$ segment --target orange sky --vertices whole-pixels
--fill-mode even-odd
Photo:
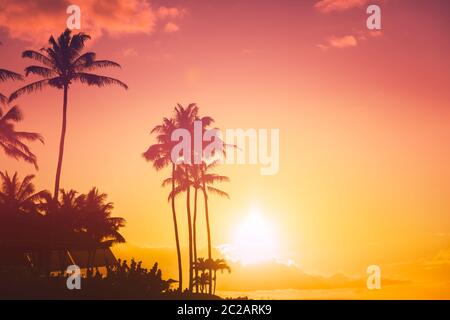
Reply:
[[[221,166],[220,172],[229,176],[232,182],[221,186],[231,195],[231,200],[213,198],[211,205],[213,239],[216,246],[233,242],[233,232],[256,206],[276,233],[280,259],[295,261],[297,272],[328,276],[341,272],[347,276],[363,277],[368,264],[379,264],[387,278],[408,281],[408,286],[379,292],[381,297],[450,297],[450,151],[450,65],[448,5],[447,1],[374,1],[382,7],[382,32],[369,32],[365,26],[367,1],[324,0],[318,1],[231,0],[227,1],[146,1],[142,0],[105,2],[78,1],[82,11],[82,27],[94,37],[89,46],[99,57],[119,62],[123,69],[106,72],[129,84],[129,91],[116,88],[97,89],[74,85],[69,94],[68,128],[61,186],[85,192],[95,185],[115,203],[114,214],[127,218],[127,226],[123,231],[130,248],[117,248],[124,254],[138,252],[137,247],[149,247],[150,259],[167,261],[165,265],[170,275],[176,265],[160,251],[173,250],[174,244],[170,208],[166,202],[168,190],[159,186],[169,171],[156,172],[140,155],[153,140],[148,132],[179,103],[197,102],[202,114],[213,116],[219,128],[280,128],[280,172],[274,176],[260,176],[259,166],[241,165]],[[24,49],[42,47],[50,33],[57,34],[65,28],[65,1],[3,1],[0,7],[1,68],[20,71],[30,62],[19,57]],[[25,119],[19,128],[40,133],[45,137],[45,145],[32,145],[38,157],[40,170],[36,173],[32,166],[0,156],[1,169],[37,174],[36,183],[40,189],[52,189],[56,165],[61,117],[62,93],[54,89],[20,98],[17,103],[24,108]],[[237,273],[222,276],[222,290],[239,291],[234,285],[246,269],[237,265]],[[286,279],[279,279],[269,288],[248,285],[248,289],[287,289]],[[199,227],[200,247],[206,247],[203,219]],[[11,93],[19,83],[2,84],[1,93]],[[368,297],[362,288],[353,297]],[[181,203],[179,209],[181,223],[185,218]],[[348,296],[338,292],[330,297]],[[302,281],[292,289],[302,289]],[[182,239],[188,238],[183,227]]]

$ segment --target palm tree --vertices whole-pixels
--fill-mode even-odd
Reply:
[[[206,225],[207,230],[208,252],[208,259],[212,261],[212,248],[211,233],[209,216],[208,197],[208,192],[215,194],[220,196],[229,198],[229,195],[225,192],[217,188],[210,186],[213,184],[219,182],[228,182],[229,178],[225,176],[219,175],[215,173],[210,172],[219,162],[215,161],[209,164],[203,163],[200,167],[200,177],[201,189],[203,194],[205,211]],[[209,273],[210,277],[210,284],[212,284],[212,271],[211,268]],[[209,293],[212,294],[212,285],[210,285],[209,289]]]
[[[195,138],[194,137],[193,130],[194,126],[194,122],[198,117],[198,107],[194,104],[190,104],[185,108],[179,103],[175,109],[175,122],[177,128],[183,128],[187,130],[191,133],[191,139]],[[186,197],[187,219],[188,223],[189,251],[189,290],[192,291],[193,287],[193,266],[194,262],[193,257],[193,239],[192,220],[190,200],[190,195],[191,185],[188,183],[186,183]],[[189,181],[189,173],[188,166],[184,166],[184,177],[186,181]],[[188,164],[192,163],[192,157],[193,153],[191,151],[191,158],[189,159],[183,153],[184,160],[183,158],[184,164]],[[191,141],[191,146],[193,146],[193,141]]]
[[[206,263],[211,271],[212,269],[213,275],[212,282],[210,282],[213,289],[212,293],[215,294],[216,290],[217,276],[217,271],[221,271],[223,274],[223,270],[227,270],[229,274],[231,272],[231,268],[227,264],[226,260],[222,259],[211,260],[207,259]]]
[[[2,222],[0,225],[0,243],[5,242],[14,248],[18,245],[24,247],[32,245],[31,241],[36,241],[36,237],[40,239],[39,229],[40,230],[39,224],[42,216],[39,213],[37,204],[39,200],[45,197],[49,192],[43,191],[36,192],[35,187],[33,183],[34,175],[28,175],[22,180],[19,179],[17,172],[11,176],[6,172],[0,172],[0,179],[1,183],[0,190],[0,215]]]
[[[34,165],[36,169],[38,168],[37,163],[37,158],[31,151],[24,141],[35,141],[37,140],[43,143],[43,139],[40,135],[36,133],[17,131],[15,129],[15,124],[19,123],[23,118],[22,112],[18,106],[12,106],[4,115],[1,106],[0,109],[0,146],[7,155],[15,159],[21,159]]]
[[[173,119],[164,118],[162,124],[154,127],[151,132],[153,134],[157,134],[156,139],[158,143],[151,145],[143,155],[146,160],[152,162],[155,169],[159,171],[171,164],[172,174],[172,189],[170,195],[174,194],[175,186],[175,176],[177,167],[171,159],[171,151],[174,145],[171,139],[171,134],[176,128],[175,123]],[[172,216],[174,228],[176,247],[177,252],[178,272],[179,279],[178,280],[180,293],[182,290],[182,262],[179,238],[177,218],[175,206],[175,197],[168,196],[171,201]]]
[[[0,144],[6,155],[13,157],[15,159],[20,159],[33,164],[37,169],[37,162],[36,157],[22,140],[32,141],[39,140],[43,142],[42,137],[36,133],[20,132],[14,130],[14,125],[22,120],[23,118],[22,114],[18,106],[14,106],[11,108],[4,114],[2,109],[1,104],[6,104],[8,99],[6,96],[0,93]],[[11,80],[15,81],[24,79],[20,74],[4,69],[0,69],[0,82]]]
[[[33,175],[27,175],[21,182],[16,171],[11,177],[7,172],[0,172],[1,187],[0,188],[0,206],[2,213],[28,214],[37,212],[36,204],[37,200],[41,199],[48,192],[46,191],[35,192],[35,187],[32,181],[35,176]]]
[[[198,258],[195,263],[194,266],[196,271],[196,275],[194,281],[196,287],[200,287],[200,293],[204,293],[205,289],[210,283],[210,279],[208,271],[207,273],[208,268],[207,261],[203,258]]]
[[[68,28],[55,40],[52,35],[49,40],[50,47],[44,48],[40,52],[32,50],[27,50],[22,53],[22,57],[35,60],[43,65],[34,65],[28,66],[25,70],[27,76],[31,74],[39,76],[43,78],[25,86],[12,93],[9,99],[11,101],[26,93],[38,91],[48,86],[63,90],[63,115],[59,149],[58,165],[57,166],[53,199],[57,201],[58,197],[64,149],[67,117],[68,93],[71,83],[78,82],[92,86],[102,87],[115,84],[127,89],[127,85],[119,80],[109,77],[95,74],[88,72],[94,70],[109,67],[121,67],[115,62],[107,60],[96,60],[96,54],[93,52],[87,52],[83,53],[86,41],[90,39],[89,35],[83,33],[79,33],[72,36]]]
[[[104,193],[99,193],[98,189],[94,187],[90,190],[88,194],[79,196],[77,200],[81,207],[80,212],[80,228],[82,232],[85,232],[89,239],[93,241],[94,245],[88,257],[88,265],[91,267],[95,260],[95,254],[97,247],[109,247],[115,243],[121,243],[125,242],[124,237],[119,233],[119,229],[125,225],[125,219],[118,217],[111,217],[111,213],[113,209],[113,204],[110,202],[106,202],[107,195]]]
[[[194,261],[197,261],[198,257],[197,256],[197,210],[198,190],[199,190],[201,186],[199,178],[199,174],[198,165],[194,164],[190,166],[190,168],[191,184],[194,189],[194,203],[193,226],[193,253]],[[194,276],[196,280],[198,277],[198,270],[196,267],[194,269],[195,274]],[[197,281],[196,286],[196,292],[200,291],[199,290],[199,284]]]
[[[194,261],[197,261],[197,216],[198,190],[202,187],[200,179],[200,168],[199,164],[193,163],[188,167],[190,174],[191,179],[190,183],[194,189],[194,203],[193,226],[193,251]],[[210,125],[214,122],[213,118],[207,116],[201,118],[197,116],[196,121],[201,121],[201,131],[202,137]],[[209,142],[202,140],[203,147],[202,150],[204,150],[209,143]],[[194,267],[195,277],[196,279],[198,276],[198,270]],[[200,155],[200,160],[204,158],[204,154]],[[198,293],[198,282],[196,285],[196,290]],[[197,151],[193,150],[191,154],[193,154]],[[226,144],[222,142],[224,148]]]

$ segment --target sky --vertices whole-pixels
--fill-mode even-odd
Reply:
[[[92,36],[87,49],[97,52],[98,59],[111,59],[121,64],[122,68],[104,72],[127,83],[130,88],[89,88],[74,84],[69,92],[68,123],[61,187],[86,192],[95,185],[115,204],[114,214],[128,220],[123,233],[128,242],[113,249],[120,255],[159,262],[169,276],[176,277],[175,251],[170,207],[167,201],[168,189],[161,187],[161,181],[170,174],[167,170],[157,172],[140,156],[154,140],[149,131],[166,116],[170,116],[175,105],[197,103],[202,115],[212,116],[220,129],[280,129],[280,167],[277,175],[263,176],[256,165],[222,165],[217,171],[230,177],[230,183],[220,185],[232,199],[211,197],[211,217],[213,241],[217,251],[229,258],[233,272],[220,277],[218,288],[228,294],[240,295],[242,291],[253,297],[450,298],[450,118],[449,5],[446,1],[358,0],[284,1],[266,0],[188,0],[180,1],[122,0],[108,1],[78,0],[81,11],[81,29]],[[0,67],[20,72],[31,62],[20,57],[22,50],[43,48],[50,34],[58,35],[66,27],[68,1],[1,0],[0,5]],[[39,172],[30,165],[0,156],[0,170],[17,171],[22,175],[34,174],[38,189],[53,189],[62,112],[62,91],[48,89],[43,92],[22,97],[15,102],[24,109],[25,118],[19,129],[42,133],[46,144],[33,143],[32,148],[38,158]],[[252,224],[255,212],[261,229],[274,243],[269,256],[254,264],[245,265],[238,230]],[[386,287],[370,293],[365,287],[366,267],[379,264]],[[368,31],[366,7],[374,2],[381,7],[382,30]],[[199,247],[206,250],[206,235],[203,217],[199,222]],[[8,95],[23,83],[1,83],[1,92]],[[187,223],[182,200],[177,205],[181,224]],[[187,228],[182,228],[181,237],[185,249],[187,244]],[[274,281],[261,283],[261,277],[269,273]],[[249,236],[260,237],[262,233],[253,231]],[[242,254],[229,257],[230,250]]]

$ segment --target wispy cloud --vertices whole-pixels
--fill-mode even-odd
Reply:
[[[369,31],[365,32],[361,31],[356,33],[356,35],[345,35],[340,37],[334,36],[327,38],[325,42],[318,44],[316,46],[324,51],[326,51],[331,48],[343,49],[348,48],[356,47],[362,42],[370,39],[371,38],[379,38],[383,37],[383,31]]]
[[[165,24],[164,28],[164,32],[169,33],[177,32],[179,30],[179,26],[176,24],[172,22],[169,22]]]
[[[327,39],[326,43],[317,45],[320,49],[326,50],[330,48],[336,48],[341,49],[355,47],[358,45],[358,41],[355,36],[351,35],[344,35],[346,36],[339,37],[333,36],[328,39]]]
[[[173,18],[181,18],[187,14],[187,10],[174,7],[169,7],[161,6],[157,11],[157,16],[162,19]]]
[[[316,2],[314,6],[317,10],[323,13],[328,13],[338,11],[343,11],[355,8],[360,8],[367,4],[368,4],[369,0],[321,0],[317,2]]]
[[[330,46],[338,48],[342,48],[355,47],[358,45],[357,39],[354,36],[350,35],[345,35],[347,36],[339,37],[331,37],[328,42]]]

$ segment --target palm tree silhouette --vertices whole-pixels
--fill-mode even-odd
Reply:
[[[203,193],[205,211],[206,225],[207,230],[208,252],[208,259],[212,261],[212,250],[210,222],[209,215],[208,196],[208,192],[215,194],[220,196],[229,198],[229,195],[225,192],[219,189],[211,186],[218,182],[228,182],[229,178],[225,176],[219,175],[210,171],[218,165],[218,161],[214,161],[209,164],[203,163],[200,167],[200,177],[201,189]],[[211,268],[209,273],[210,279],[210,284],[212,284],[212,272]],[[212,286],[210,285],[209,289],[209,293],[212,294]]]
[[[194,203],[193,226],[193,251],[194,261],[197,261],[197,215],[198,191],[202,186],[200,178],[200,164],[193,163],[188,167],[190,174],[191,179],[190,183],[194,189]],[[196,121],[201,121],[201,131],[202,137],[208,128],[214,121],[213,117],[206,116],[201,118],[197,116]],[[209,143],[210,142],[202,140],[203,147],[202,150],[206,148]],[[196,279],[198,276],[198,270],[195,267],[194,269]],[[222,140],[223,153],[225,150],[225,144]],[[200,160],[204,158],[203,154],[200,155]],[[198,282],[196,285],[196,290],[198,293]],[[196,150],[192,150],[192,154],[195,154]],[[216,155],[213,152],[212,156]]]
[[[93,52],[87,52],[83,53],[86,41],[90,39],[89,35],[83,33],[79,33],[72,36],[68,28],[55,40],[52,35],[49,40],[50,47],[44,48],[40,52],[32,50],[27,50],[22,53],[22,57],[33,59],[43,65],[34,65],[28,66],[25,70],[27,76],[31,74],[39,76],[44,79],[36,81],[23,87],[12,93],[9,99],[11,101],[26,93],[38,91],[48,86],[63,90],[63,115],[57,168],[56,173],[53,199],[57,201],[59,192],[66,130],[68,97],[68,93],[70,86],[73,82],[78,82],[92,86],[104,87],[105,86],[115,84],[127,89],[127,85],[119,80],[109,77],[95,74],[88,72],[94,70],[109,67],[120,67],[120,65],[112,61],[106,60],[96,60],[96,54]]]
[[[200,288],[200,292],[203,293],[207,290],[204,290],[207,288],[210,283],[210,277],[208,271],[207,273],[208,268],[207,261],[203,258],[198,258],[194,264],[194,265],[196,272],[196,273],[194,281],[195,286]]]
[[[93,265],[95,259],[96,247],[110,247],[112,244],[125,242],[124,237],[120,234],[118,230],[125,225],[125,219],[118,217],[111,217],[113,206],[112,202],[106,202],[107,195],[104,193],[99,193],[98,189],[94,187],[85,195],[81,195],[77,201],[81,206],[81,213],[80,220],[81,230],[87,234],[88,238],[92,240],[95,246],[89,254],[88,261],[89,266]]]
[[[15,124],[19,123],[23,118],[22,112],[18,106],[12,106],[4,115],[1,106],[0,109],[0,146],[7,155],[15,159],[21,159],[34,165],[36,169],[38,169],[36,156],[31,151],[24,141],[28,141],[32,142],[37,140],[43,143],[43,139],[40,135],[36,133],[17,131],[15,129]]]
[[[74,190],[67,191],[61,188],[59,200],[56,203],[50,193],[44,194],[41,201],[37,205],[42,216],[41,223],[47,223],[43,226],[57,230],[51,233],[52,239],[47,239],[48,246],[53,249],[57,249],[60,255],[59,260],[61,266],[60,271],[64,270],[65,254],[67,250],[75,249],[80,250],[87,250],[88,255],[87,260],[88,271],[91,272],[95,259],[96,250],[107,248],[116,243],[120,243],[125,242],[124,237],[119,233],[119,229],[125,225],[125,219],[118,217],[111,217],[111,213],[113,209],[113,204],[106,201],[107,195],[103,193],[99,193],[96,188],[92,188],[87,194],[79,194]],[[51,225],[46,221],[52,221]]]
[[[194,203],[193,226],[193,253],[194,261],[197,261],[198,257],[197,256],[197,211],[198,191],[201,187],[199,178],[199,174],[198,165],[194,164],[189,167],[190,173],[191,178],[190,183],[194,189]],[[198,269],[194,266],[194,278],[197,279],[198,277]],[[200,285],[197,281],[195,285],[196,289],[196,292],[199,292],[199,285]]]
[[[175,118],[174,118],[177,128],[183,128],[187,130],[191,133],[191,139],[195,138],[193,134],[194,121],[198,119],[198,107],[192,103],[185,108],[179,103],[175,108]],[[192,221],[190,197],[191,185],[188,183],[185,184],[186,196],[187,220],[188,221],[189,253],[189,291],[192,291],[193,287],[193,238]],[[183,158],[185,164],[189,164],[192,163],[192,157],[193,153],[191,151],[191,155],[187,155],[183,154],[184,160]],[[180,168],[184,168],[184,177],[186,182],[189,181],[189,175],[188,166],[180,166]],[[191,141],[191,147],[193,144]]]
[[[217,271],[221,271],[223,274],[223,270],[227,270],[230,274],[231,270],[231,269],[227,263],[226,260],[222,259],[210,260],[208,259],[206,263],[210,269],[211,271],[212,269],[213,275],[212,282],[210,282],[213,289],[212,293],[215,294],[216,290],[217,278]]]
[[[37,160],[35,155],[30,150],[23,140],[30,141],[38,140],[43,142],[42,138],[38,133],[21,132],[15,131],[14,126],[23,119],[22,113],[18,106],[14,106],[4,113],[1,107],[2,104],[7,104],[8,98],[0,92],[0,145],[5,154],[16,159],[21,159],[34,165],[37,170]],[[23,78],[20,74],[4,69],[0,69],[0,83],[9,80],[22,80]]]
[[[176,128],[175,121],[172,119],[164,118],[162,124],[154,127],[151,132],[153,134],[157,134],[156,139],[158,143],[151,145],[143,155],[146,160],[152,162],[155,169],[160,170],[171,164],[172,176],[171,183],[172,189],[169,196],[171,202],[172,215],[174,228],[177,255],[178,269],[178,277],[179,291],[182,292],[182,261],[179,238],[177,218],[175,204],[175,197],[170,195],[174,195],[175,185],[175,176],[177,167],[171,159],[171,151],[175,143],[171,141],[171,134]]]
[[[5,255],[21,255],[16,249],[21,248],[29,249],[35,245],[36,241],[45,242],[40,231],[42,218],[38,210],[37,202],[45,197],[49,192],[43,191],[36,192],[35,187],[33,183],[34,175],[28,175],[22,180],[19,179],[17,172],[11,176],[6,172],[0,172],[0,217],[3,221],[0,225],[0,244]]]
[[[0,192],[0,207],[2,208],[1,212],[20,214],[37,213],[36,201],[43,198],[48,192],[46,191],[35,192],[35,187],[32,181],[35,176],[33,175],[27,175],[21,182],[16,171],[11,177],[7,172],[0,172],[1,185]]]

